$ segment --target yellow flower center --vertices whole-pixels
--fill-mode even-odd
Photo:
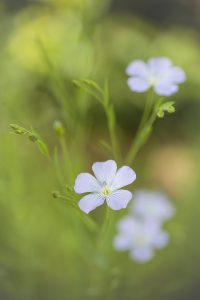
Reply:
[[[110,190],[106,185],[105,187],[103,187],[102,191],[101,189],[101,194],[105,196],[109,195],[111,191]]]
[[[151,75],[148,81],[150,82],[148,83],[152,86],[156,85],[158,83],[158,79],[155,75]]]
[[[139,235],[141,236],[138,236],[136,240],[137,242],[137,244],[141,245],[145,245],[147,243],[147,239],[146,238],[144,235]]]

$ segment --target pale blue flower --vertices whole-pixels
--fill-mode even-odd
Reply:
[[[132,202],[132,206],[131,208],[134,214],[138,217],[144,219],[152,220],[153,221],[162,222],[172,218],[175,212],[175,208],[166,195],[158,191],[157,191],[138,190],[134,195],[134,201]]]
[[[78,175],[76,179],[74,188],[75,192],[79,194],[86,193],[90,193],[82,198],[79,203],[80,209],[86,213],[88,213],[104,203],[105,201],[110,208],[114,210],[119,210],[127,207],[127,205],[132,198],[132,193],[129,191],[121,189],[121,188],[130,184],[136,179],[136,175],[134,171],[128,166],[124,166],[117,170],[117,166],[116,162],[112,160],[109,160],[104,162],[97,162],[93,164],[92,169],[95,177],[88,173],[82,173]]]
[[[146,91],[153,87],[156,93],[161,96],[170,96],[178,91],[179,87],[177,86],[182,83],[186,80],[186,76],[184,71],[180,68],[176,66],[173,66],[171,60],[167,58],[163,57],[159,57],[157,58],[153,58],[149,59],[147,63],[140,60],[135,60],[129,64],[126,70],[127,75],[131,77],[128,80],[128,85],[131,90],[135,92],[141,93]]]
[[[119,221],[118,226],[118,232],[117,236],[113,239],[113,244],[116,250],[121,251],[129,251],[130,257],[136,261],[142,263],[146,262],[150,260],[154,257],[155,250],[164,248],[169,242],[169,237],[168,233],[163,230],[158,223],[145,220],[138,219],[131,216],[129,216]]]

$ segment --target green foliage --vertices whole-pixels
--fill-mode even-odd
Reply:
[[[45,142],[39,138],[38,134],[37,134],[31,129],[32,130],[28,130],[16,124],[10,124],[10,126],[14,133],[18,135],[26,135],[31,142],[35,143],[38,147],[38,148],[43,155],[49,158],[49,151],[47,146]]]
[[[174,101],[168,101],[170,102],[161,103],[157,108],[157,115],[159,118],[163,118],[165,114],[165,112],[171,113],[170,114],[175,112]]]
[[[1,70],[0,80],[1,90],[0,205],[0,298],[16,300],[117,299],[160,300],[185,299],[198,292],[199,254],[198,230],[199,226],[199,170],[192,166],[193,161],[199,166],[199,89],[200,81],[198,65],[200,44],[198,34],[187,28],[168,27],[164,30],[135,17],[117,14],[108,14],[102,10],[109,2],[94,0],[90,1],[74,0],[65,1],[50,0],[33,5],[11,15],[2,13],[0,35]],[[126,254],[114,252],[112,245],[112,238],[116,230],[115,223],[124,213],[120,212],[114,216],[110,234],[101,247],[101,255],[97,258],[94,253],[98,233],[103,222],[104,210],[100,209],[89,217],[80,211],[77,205],[79,198],[73,191],[74,179],[79,172],[86,171],[93,161],[116,158],[120,164],[125,160],[132,139],[134,140],[133,153],[131,160],[138,174],[137,185],[155,187],[160,186],[168,192],[177,205],[177,215],[167,226],[171,235],[171,244],[150,263],[144,266],[133,263]],[[136,133],[140,113],[143,109],[145,99],[142,95],[130,93],[126,85],[125,68],[130,61],[136,58],[145,59],[151,56],[168,56],[177,64],[184,68],[188,76],[187,84],[173,97],[173,101],[162,102],[155,106],[152,102],[137,137]],[[180,155],[177,151],[166,153],[168,144],[175,148],[180,142],[183,148],[185,143],[193,147],[179,163]],[[17,137],[7,134],[9,122],[24,124],[37,124],[37,132],[31,128],[27,129],[16,124],[10,125],[12,131]],[[178,112],[172,117],[156,123],[156,131],[152,132],[156,118],[175,111],[175,102]],[[148,145],[140,155],[139,151],[149,138]],[[160,169],[153,164],[155,155]],[[170,160],[170,172],[164,170]],[[171,161],[175,156],[177,163],[175,167]],[[34,149],[33,144],[38,148],[42,155]],[[161,153],[161,143],[165,151]],[[100,144],[105,150],[102,154]],[[90,261],[97,261],[93,266]],[[109,131],[109,138],[106,129],[106,125]],[[73,78],[88,78],[79,80]]]

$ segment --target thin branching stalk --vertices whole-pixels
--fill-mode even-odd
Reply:
[[[142,118],[135,137],[132,143],[126,159],[126,164],[131,165],[134,161],[138,153],[141,148],[147,141],[152,131],[152,127],[156,119],[157,115],[157,109],[162,102],[162,98],[156,101],[154,101],[152,92],[150,92],[147,98]]]

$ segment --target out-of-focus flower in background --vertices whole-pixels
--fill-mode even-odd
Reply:
[[[135,60],[129,64],[126,70],[127,75],[131,77],[128,80],[128,85],[131,90],[135,92],[145,92],[152,87],[157,94],[161,96],[170,96],[179,90],[178,84],[182,83],[186,80],[186,76],[183,70],[177,66],[173,66],[171,60],[167,58],[163,57],[153,58],[149,59],[147,63],[140,60]]]
[[[115,249],[119,251],[124,251],[128,250],[130,254],[130,257],[138,262],[146,262],[150,260],[154,257],[155,250],[164,248],[168,244],[169,240],[169,236],[167,232],[166,232],[161,228],[159,223],[146,220],[142,220],[134,217],[128,216],[121,220],[118,224],[118,233],[113,242]]]
[[[157,191],[138,190],[135,194],[132,204],[130,208],[130,212],[123,218],[119,222],[117,227],[119,231],[113,241],[113,244],[116,250],[121,251],[129,251],[132,259],[139,262],[146,262],[150,260],[154,257],[155,250],[164,248],[169,242],[169,234],[163,229],[163,225],[165,221],[169,219],[173,216],[175,212],[175,208],[165,194]]]
[[[76,179],[74,188],[75,192],[79,194],[86,193],[90,193],[82,198],[79,203],[80,209],[86,213],[88,213],[104,203],[105,199],[110,208],[114,210],[119,210],[127,207],[127,205],[132,198],[132,193],[126,190],[122,190],[121,188],[130,184],[136,179],[136,174],[130,167],[126,166],[121,167],[117,172],[117,166],[116,162],[112,160],[110,160],[103,162],[97,162],[93,164],[92,169],[94,173],[95,177],[88,173],[82,173],[78,175]]]
[[[175,208],[169,200],[165,194],[158,191],[138,190],[134,195],[134,202],[133,200],[132,205],[133,213],[139,218],[146,219],[154,221],[162,222],[172,218],[175,212]]]

